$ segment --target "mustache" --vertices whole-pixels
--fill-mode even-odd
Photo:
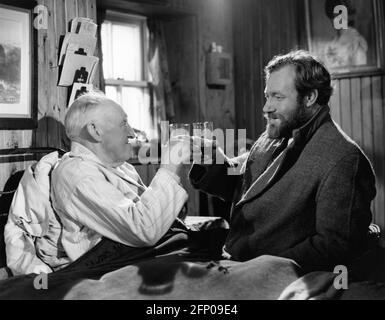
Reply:
[[[282,116],[276,113],[265,113],[264,116],[265,119],[267,120],[271,119],[270,120],[278,119],[282,118],[280,117]]]

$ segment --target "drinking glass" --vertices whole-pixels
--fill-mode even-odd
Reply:
[[[213,122],[209,121],[205,121],[207,122],[194,122],[193,125],[193,135],[201,138],[210,139],[211,141],[212,137],[213,127]]]
[[[179,136],[185,136],[191,137],[190,130],[190,124],[182,123],[174,123],[169,125],[170,140]],[[190,160],[185,160],[188,162],[184,162],[182,163],[189,164],[189,161],[193,161],[192,160],[190,156]],[[192,155],[192,150],[190,150],[190,155]]]
[[[206,139],[211,140],[212,140],[213,136],[213,122],[209,121],[205,121],[207,122],[194,122],[192,126],[193,128],[193,136],[195,136]],[[200,159],[194,159],[195,162],[202,161],[203,161],[205,153],[206,152],[204,144],[202,144],[201,147],[202,155]]]
[[[170,139],[177,136],[190,136],[190,124],[180,123],[174,123],[169,125]]]
[[[168,145],[169,139],[169,122],[167,121],[161,121],[160,126],[161,130],[160,133],[161,143],[162,147],[164,147]]]

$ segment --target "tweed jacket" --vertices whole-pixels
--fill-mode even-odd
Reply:
[[[227,174],[228,164],[209,165],[194,165],[191,169],[189,177],[194,187],[232,202],[230,229],[224,248],[233,259],[243,261],[265,254],[274,255],[292,259],[302,266],[305,272],[320,270],[333,270],[336,265],[348,265],[364,251],[368,245],[367,236],[368,229],[372,216],[370,206],[376,193],[374,171],[368,159],[358,145],[347,136],[331,119],[329,107],[325,106],[302,127],[293,131],[293,141],[280,155],[280,163],[275,167],[270,165],[271,157],[282,141],[269,139],[265,132],[254,144],[246,161],[244,173],[237,176]],[[251,168],[255,179],[244,188],[248,173]],[[256,179],[262,175],[268,175],[263,179]]]

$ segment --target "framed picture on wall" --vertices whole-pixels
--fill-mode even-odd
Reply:
[[[0,129],[29,129],[37,127],[37,114],[34,90],[34,48],[33,44],[34,40],[32,22],[33,24],[33,8],[21,7],[4,4],[4,1],[0,1]]]
[[[306,8],[306,29],[309,51],[318,56],[324,62],[331,72],[334,78],[347,77],[383,73],[383,37],[382,0],[305,0]]]

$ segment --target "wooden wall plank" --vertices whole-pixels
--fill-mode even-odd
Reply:
[[[96,0],[86,0],[86,15],[87,17],[92,19],[95,23],[98,23],[97,16],[97,9]],[[96,70],[94,79],[93,84],[96,89],[100,89],[100,68],[101,62],[99,62],[99,65]],[[95,56],[100,57],[100,41],[98,41],[95,50],[94,54]]]
[[[385,190],[384,186],[385,176],[384,157],[385,137],[384,125],[383,94],[383,86],[381,77],[374,77],[371,79],[372,93],[373,121],[373,140],[374,144],[373,161],[374,168],[376,175],[377,196],[374,202],[375,211],[374,222],[381,226],[385,226],[385,209],[384,205],[385,201]]]
[[[87,9],[88,1],[86,0],[79,0],[77,1],[78,15],[80,17],[88,17],[87,13]]]
[[[67,108],[68,99],[68,95],[69,89],[66,87],[59,87],[59,85],[56,89],[56,103],[55,118],[58,123],[57,128],[58,144],[57,146],[65,150],[69,150],[69,143],[67,138],[65,134],[64,121]],[[64,38],[67,31],[66,11],[65,4],[65,0],[55,0],[55,11],[56,15],[55,22],[55,37],[56,57],[58,57],[61,48],[61,44]]]
[[[69,29],[70,23],[73,18],[78,17],[78,9],[77,0],[66,0],[65,3],[65,16],[67,24],[67,31],[69,31]]]
[[[244,109],[245,127],[244,127],[247,131],[247,136],[252,139],[255,135],[256,127],[255,129],[256,121],[255,123],[256,118],[255,91],[253,86],[256,73],[258,74],[259,70],[257,66],[254,62],[253,49],[251,45],[254,41],[254,37],[257,33],[253,31],[253,26],[247,18],[248,14],[248,9],[252,8],[252,2],[249,1],[247,6],[243,8],[242,14],[244,18],[243,19],[242,31],[243,35],[243,41],[242,45],[244,49],[243,58],[243,63],[245,63],[245,67],[243,68],[244,76],[244,81],[242,85],[244,91],[246,89],[244,97]]]
[[[97,9],[96,0],[86,0],[86,16],[89,18],[93,19],[96,24],[97,22]]]
[[[362,145],[363,149],[370,160],[373,164],[374,157],[373,138],[373,123],[372,104],[371,81],[371,77],[365,77],[361,79],[362,109],[363,136],[363,143]],[[376,210],[376,198],[371,207],[374,216],[375,218],[377,213]]]
[[[373,162],[373,125],[372,104],[371,81],[371,77],[364,77],[361,81],[362,87],[361,85],[362,103],[362,112],[363,134],[363,148],[366,153],[371,161]]]
[[[384,175],[382,178],[381,182],[383,185],[384,199],[385,197],[385,145],[385,113],[385,98],[384,100],[385,94],[385,77],[382,77],[382,97],[381,101],[382,113],[382,122],[383,142],[382,147],[380,144],[379,147],[382,152],[382,166],[384,171]],[[381,204],[382,206],[382,211],[378,213],[377,214],[378,220],[382,221],[385,219],[383,216],[385,216],[385,200],[383,200]],[[381,233],[382,235],[381,244],[384,248],[385,246],[385,222],[383,222],[380,225],[382,231]],[[380,216],[382,213],[382,217],[380,217]]]
[[[202,71],[205,58],[201,50],[196,47],[197,43],[200,43],[197,26],[198,22],[196,17],[188,17],[178,20],[168,21],[164,23],[164,27],[168,57],[169,61],[174,62],[169,64],[169,71],[173,92],[173,98],[175,109],[175,118],[169,121],[184,122],[190,122],[196,119],[201,115],[202,117],[206,116],[205,108],[206,104],[205,89],[205,79],[201,72]]]
[[[21,146],[19,143],[19,147],[23,148],[27,148],[32,146],[32,142],[33,130],[22,130],[22,136],[23,134],[22,142]]]
[[[48,28],[49,32],[47,34],[45,50],[46,70],[46,75],[48,95],[47,115],[48,133],[47,131],[48,139],[48,147],[60,146],[59,127],[56,114],[58,108],[57,99],[57,89],[58,77],[57,58],[56,33],[56,23],[57,13],[55,10],[55,0],[45,0],[44,3],[48,10]]]
[[[253,41],[258,43],[259,33],[260,35],[259,25],[250,23],[249,16],[251,10],[255,12],[257,4],[251,0],[245,2],[248,3],[242,7],[242,32],[242,47],[244,51],[242,55],[243,71],[243,82],[241,86],[244,92],[243,101],[243,121],[244,125],[239,129],[246,129],[247,137],[252,138],[253,139],[255,135],[256,117],[258,110],[256,109],[255,100],[254,80],[260,71],[260,65],[255,63],[259,59],[254,54],[252,45]]]
[[[273,53],[274,54],[273,50],[272,43],[277,36],[277,34],[276,33],[274,37],[270,30],[271,22],[270,13],[274,12],[274,9],[271,2],[269,1],[261,1],[262,21],[262,33],[264,36],[264,41],[262,49],[263,55],[262,65],[259,67],[262,69],[272,57]],[[250,19],[250,15],[249,17],[245,18],[246,19]],[[244,9],[248,11],[248,8]],[[247,23],[246,20],[245,23]],[[253,13],[248,13],[251,14]]]
[[[341,125],[341,118],[340,113],[341,109],[340,96],[340,81],[336,79],[333,83],[334,90],[330,100],[331,115],[333,120],[338,124]]]
[[[243,65],[242,52],[241,47],[243,43],[242,39],[243,35],[242,28],[240,21],[242,21],[242,11],[243,5],[239,4],[246,0],[240,0],[238,5],[234,2],[232,2],[233,17],[233,21],[237,21],[237,23],[233,23],[233,34],[238,36],[234,36],[234,78],[235,98],[236,111],[235,115],[237,128],[242,127],[245,122],[243,113],[245,109],[243,102],[243,98],[245,90],[242,90],[241,84],[243,83]]]
[[[48,96],[48,81],[46,76],[48,67],[47,68],[48,61],[45,56],[46,48],[45,50],[49,30],[42,29],[38,31],[37,40],[37,54],[38,86],[37,90],[38,94],[38,127],[34,135],[34,146],[39,147],[44,147],[48,146],[48,122],[47,118]],[[39,0],[38,3],[44,5],[44,0]]]
[[[361,83],[360,78],[352,78],[351,81],[351,95],[352,117],[352,136],[353,140],[357,142],[361,147],[363,142],[362,129],[362,119],[361,96]]]
[[[10,171],[8,165],[10,164],[6,163],[0,163],[0,190],[3,190],[6,182],[10,175]],[[0,211],[2,211],[3,208],[0,208]]]
[[[351,100],[351,96],[350,79],[344,79],[340,81],[340,104],[341,126],[345,133],[351,137],[352,135],[352,115]]]
[[[253,19],[252,48],[252,68],[253,81],[252,85],[253,95],[253,105],[250,106],[246,105],[247,110],[246,112],[253,120],[251,127],[252,132],[247,133],[247,137],[255,141],[259,135],[264,131],[265,125],[265,121],[263,115],[263,109],[265,101],[264,96],[264,91],[265,83],[263,69],[261,66],[263,65],[263,56],[262,49],[264,38],[262,32],[262,22],[261,18],[262,14],[262,6],[260,1],[253,1],[252,11],[256,14],[254,21]]]
[[[283,4],[287,9],[287,14],[283,15],[282,14],[278,20],[280,21],[279,28],[279,33],[280,35],[279,40],[279,52],[280,54],[285,53],[288,51],[288,45],[289,35],[291,34],[290,25],[290,10],[288,6],[290,0],[284,2],[280,1],[277,2],[277,11],[278,13],[281,8]]]
[[[284,49],[288,51],[291,51],[298,47],[299,41],[300,43],[298,28],[298,20],[301,19],[299,17],[303,13],[298,11],[299,7],[297,2],[299,1],[295,0],[288,0],[284,2],[287,3],[287,13],[288,23],[287,28],[288,32],[286,32],[286,44]]]
[[[274,35],[274,34],[279,36],[273,37],[272,36],[271,47],[271,56],[266,58],[269,60],[275,55],[279,54],[281,53],[283,48],[281,47],[282,37],[284,34],[281,18],[274,20],[274,23],[271,23],[267,26],[269,26],[269,34]],[[271,5],[271,9],[267,12],[273,13],[275,12],[276,14],[282,10],[282,7],[286,7],[286,2],[283,2],[279,0],[271,0],[267,2],[272,4]],[[273,16],[269,15],[269,19],[273,18],[271,17]]]
[[[250,94],[250,90],[246,89],[247,84],[246,77],[246,70],[245,56],[246,50],[245,46],[247,42],[247,37],[244,31],[245,11],[246,3],[250,2],[247,0],[241,0],[238,2],[233,2],[233,20],[237,22],[233,26],[233,32],[236,37],[234,37],[234,74],[236,117],[236,124],[238,128],[247,128],[246,112],[247,110],[246,95]]]
[[[8,163],[0,163],[0,190],[3,190],[4,186],[6,182],[9,177],[9,172]],[[1,135],[0,136],[0,143],[3,148],[6,148],[7,138],[6,140],[5,134],[7,131],[5,130],[1,132],[3,134]]]
[[[228,53],[233,54],[232,19],[232,15],[231,4],[225,0],[214,0],[210,1],[197,1],[201,4],[196,8],[200,11],[199,18],[198,33],[200,41],[200,48],[199,53],[200,57],[200,61],[205,61],[207,52],[209,52],[211,43],[214,41],[219,45],[223,47],[223,51]],[[205,79],[206,71],[206,67],[205,63],[199,63],[199,75],[202,81],[203,87],[200,87],[205,98],[205,106],[201,108],[205,110],[205,115],[204,120],[213,121],[216,128],[235,128],[234,107],[234,86],[233,81],[221,88],[207,87]]]

